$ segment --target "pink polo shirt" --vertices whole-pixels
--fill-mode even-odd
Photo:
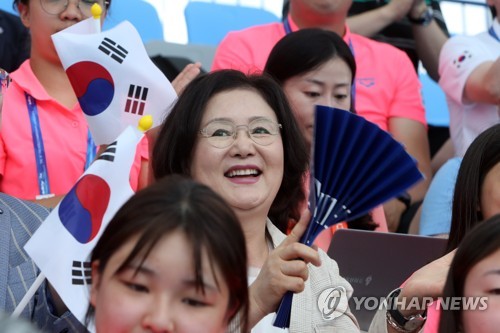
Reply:
[[[25,92],[29,94],[36,100],[47,165],[50,190],[54,195],[62,195],[67,193],[83,173],[86,159],[88,127],[83,113],[78,103],[70,110],[60,104],[47,93],[31,69],[29,59],[23,63],[19,69],[11,74],[12,82],[4,97],[0,135],[0,191],[22,199],[33,200],[40,194],[32,133],[26,101]],[[141,157],[147,158],[147,143],[144,139],[132,169],[131,178],[131,183],[134,189],[137,185]]]
[[[357,66],[355,100],[355,105],[357,113],[387,131],[389,119],[393,117],[412,119],[426,125],[425,114],[421,96],[421,86],[412,64],[410,60],[405,53],[388,44],[377,42],[359,35],[351,33],[346,25],[346,32],[343,38],[352,48]],[[236,69],[248,73],[261,72],[264,68],[269,54],[276,43],[286,34],[282,23],[271,23],[229,33],[219,45],[215,55],[212,70],[225,69]],[[289,20],[292,31],[299,30],[289,15]]]

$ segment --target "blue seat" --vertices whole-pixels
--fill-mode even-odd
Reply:
[[[127,20],[132,23],[139,33],[144,44],[154,40],[164,40],[163,27],[155,7],[149,3],[143,0],[120,0],[112,2],[111,6],[103,25],[103,30],[107,30],[115,26],[121,22]]]
[[[420,73],[419,77],[422,84],[422,92],[426,115],[427,123],[430,125],[442,127],[449,127],[449,113],[445,95],[440,86],[435,82],[425,73]]]
[[[240,30],[251,26],[280,21],[277,16],[270,12],[260,8],[255,8],[194,1],[188,3],[185,9],[185,16],[189,43],[209,45],[217,46],[229,31]]]
[[[17,12],[17,8],[15,11],[12,5],[12,1],[10,0],[6,0],[4,1],[0,1],[0,9],[10,13],[12,14],[19,15],[19,13]]]

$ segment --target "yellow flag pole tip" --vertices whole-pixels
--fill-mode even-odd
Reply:
[[[138,129],[144,132],[148,130],[152,127],[153,123],[153,118],[151,115],[147,115],[140,118],[138,125]]]
[[[91,7],[91,13],[94,19],[100,19],[100,18],[102,14],[102,10],[101,6],[97,3],[94,3]]]

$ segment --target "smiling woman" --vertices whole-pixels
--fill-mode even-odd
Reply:
[[[314,327],[321,326],[327,331],[341,328],[343,332],[359,332],[355,318],[348,309],[333,321],[325,322],[320,311],[312,311],[319,295],[324,289],[341,286],[350,295],[353,289],[346,280],[340,277],[337,264],[322,251],[318,251],[298,242],[307,225],[310,216],[299,211],[300,203],[305,200],[302,184],[308,165],[308,156],[305,142],[282,90],[276,82],[267,76],[247,76],[238,71],[224,70],[204,75],[194,80],[180,96],[178,101],[165,121],[157,138],[152,159],[154,175],[158,179],[166,175],[177,173],[187,175],[209,186],[224,198],[236,213],[245,235],[248,257],[248,277],[250,284],[250,302],[249,322],[253,332],[287,332],[272,326],[273,314],[285,292],[289,290],[297,293],[292,304],[292,315],[289,332],[312,332]],[[283,234],[291,218],[297,220],[302,217],[288,237]],[[230,331],[235,331],[237,321],[232,321]]]
[[[246,314],[248,310],[248,298],[246,274],[246,257],[244,236],[235,215],[223,200],[208,187],[178,176],[171,175],[133,196],[117,213],[107,227],[92,253],[92,278],[91,303],[87,317],[88,322],[95,319],[96,332],[135,332],[139,331],[192,333],[199,332],[218,333],[225,332],[229,322],[238,312],[242,332],[246,332]]]

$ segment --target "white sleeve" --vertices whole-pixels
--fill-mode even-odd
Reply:
[[[470,74],[482,63],[489,61],[493,61],[497,58],[486,45],[478,38],[470,36],[456,36],[449,39],[445,44],[440,52],[439,65],[439,71],[440,77],[439,84],[448,97],[460,104],[467,104],[467,101],[463,100],[463,94],[466,82]]]

